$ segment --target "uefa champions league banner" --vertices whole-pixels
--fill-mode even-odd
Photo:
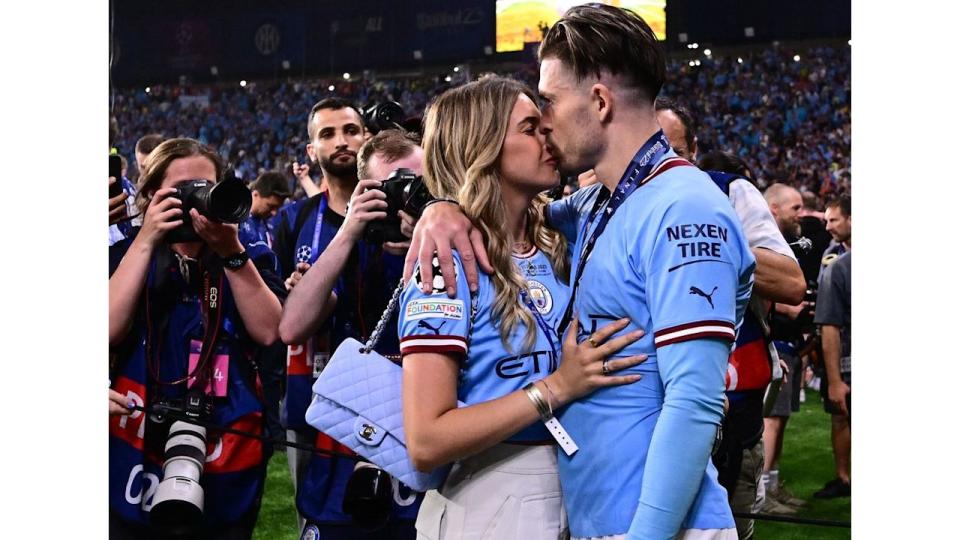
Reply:
[[[310,35],[308,70],[315,67],[317,71],[335,72],[341,69],[404,67],[447,60],[456,61],[483,56],[487,50],[492,54],[495,43],[495,31],[494,2],[486,0],[476,0],[460,2],[446,2],[442,0],[410,0],[402,1],[380,0],[330,7]]]
[[[287,74],[316,74],[368,68],[385,69],[446,61],[455,62],[494,53],[495,47],[495,17],[493,0],[470,0],[455,2],[439,0],[366,0],[362,2],[315,2],[249,10],[227,10],[216,13],[206,8],[202,14],[181,12],[145,13],[132,10],[120,12],[114,32],[114,82],[120,84],[176,80],[181,74],[197,80],[283,76]]]

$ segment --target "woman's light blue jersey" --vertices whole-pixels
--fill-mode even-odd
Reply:
[[[421,291],[419,267],[403,292],[400,303],[399,316],[400,349],[404,356],[412,353],[427,352],[450,354],[461,360],[461,376],[458,387],[458,399],[469,405],[490,401],[520,389],[528,383],[541,379],[558,367],[560,341],[556,335],[556,328],[567,304],[569,293],[567,285],[557,280],[549,259],[538,249],[526,256],[514,256],[513,261],[527,280],[531,298],[550,331],[550,336],[537,326],[535,346],[529,351],[522,350],[526,327],[520,324],[510,336],[508,352],[501,341],[499,320],[493,319],[492,308],[496,292],[490,276],[480,273],[475,313],[471,331],[471,298],[458,253],[453,251],[458,295],[454,299],[447,296],[438,261],[434,259],[434,280],[432,293],[426,295]],[[508,441],[548,441],[552,439],[543,424],[537,422],[513,436]]]

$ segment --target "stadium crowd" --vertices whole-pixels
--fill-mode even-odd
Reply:
[[[819,46],[800,51],[772,46],[757,52],[735,56],[714,55],[701,57],[699,65],[676,59],[668,61],[668,80],[660,94],[674,99],[698,119],[695,129],[701,154],[716,150],[733,151],[754,170],[759,188],[779,181],[822,197],[850,193],[850,47]],[[118,128],[113,145],[132,160],[135,141],[145,133],[190,137],[215,147],[242,179],[249,182],[266,170],[290,171],[290,162],[303,161],[302,148],[306,141],[303,127],[311,104],[333,94],[361,106],[392,100],[399,102],[409,117],[420,118],[431,99],[462,81],[438,76],[372,80],[292,79],[277,81],[250,81],[244,88],[234,84],[187,85],[154,85],[147,93],[144,88],[116,90],[112,112]],[[537,69],[533,64],[506,74],[536,87]],[[132,171],[128,176],[135,180],[138,174]]]
[[[545,29],[541,63],[471,82],[470,74],[386,79],[306,79],[116,90],[112,96],[111,143],[125,158],[123,195],[111,197],[111,538],[143,538],[182,512],[166,463],[196,461],[209,499],[193,523],[208,538],[249,538],[257,521],[267,461],[275,446],[229,433],[198,431],[186,419],[162,430],[142,419],[145,404],[177,405],[224,426],[302,445],[287,451],[303,538],[413,538],[415,521],[421,537],[465,538],[499,520],[497,537],[527,537],[523,517],[500,519],[500,503],[519,493],[537,501],[548,537],[668,538],[700,530],[722,539],[753,537],[753,523],[734,513],[796,514],[806,503],[788,491],[778,470],[786,420],[797,411],[812,359],[819,358],[825,408],[831,416],[836,473],[815,498],[850,496],[850,48],[821,46],[799,52],[775,46],[738,56],[707,55],[697,60],[665,60],[645,22],[616,8],[589,6],[571,9],[569,34]],[[420,493],[393,479],[377,530],[361,528],[347,501],[356,496],[355,461],[336,458],[351,451],[309,420],[313,384],[342,342],[378,335],[386,322],[381,352],[404,356],[403,418],[411,460],[421,470],[456,463],[441,488]],[[619,122],[588,116],[582,126],[560,112],[569,53],[584,48],[595,17],[607,24],[594,69]],[[369,225],[388,215],[380,179],[399,166],[413,171],[439,200],[396,217],[398,237],[372,236]],[[253,193],[248,220],[232,225],[185,203],[200,178],[235,186],[245,182]],[[385,129],[374,136],[357,106],[396,100],[424,134]],[[594,171],[594,185],[549,203],[545,194],[567,164],[567,171]],[[582,127],[624,155],[575,163]],[[623,100],[623,80],[608,74],[621,56],[643,75],[641,99]],[[644,391],[654,396],[640,413],[612,407],[591,392],[625,399]],[[766,387],[783,375],[784,389],[774,410],[764,410]],[[439,516],[459,514],[464,534],[443,533]],[[617,318],[585,314],[591,302],[622,309]],[[570,450],[567,432],[555,423],[553,402],[582,448]],[[604,284],[620,279],[625,293],[604,296]],[[622,431],[621,413],[638,415],[634,428]],[[579,461],[559,459],[551,436],[569,456],[579,450]],[[501,359],[502,352],[535,347],[537,352]],[[295,165],[314,157],[314,179]],[[621,203],[635,220],[610,219]],[[594,207],[579,236],[580,220],[590,199]],[[669,243],[702,235],[694,261],[694,243]],[[496,270],[480,277],[470,260]],[[592,465],[611,467],[603,475],[579,468]],[[536,472],[511,478],[510,466]],[[820,328],[823,348],[808,347]],[[591,259],[609,264],[583,272]],[[429,311],[441,303],[461,311]],[[521,372],[524,355],[537,366]],[[613,245],[637,250],[625,258]],[[550,359],[541,372],[536,353]],[[628,196],[643,186],[647,199]],[[716,383],[726,370],[725,393]],[[657,498],[677,507],[664,512]],[[608,206],[591,229],[602,202]],[[682,367],[696,357],[697,370]]]

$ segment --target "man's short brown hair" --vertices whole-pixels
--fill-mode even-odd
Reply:
[[[635,13],[627,9],[594,3],[571,7],[546,33],[538,51],[538,60],[554,57],[570,67],[577,77],[578,82],[591,75],[601,76],[602,71],[622,78],[626,85],[637,89],[645,101],[653,103],[663,85],[666,75],[665,54],[649,25]]]
[[[323,99],[316,103],[311,109],[308,115],[307,129],[308,133],[309,141],[313,141],[317,134],[317,130],[314,126],[314,119],[318,111],[325,109],[336,110],[347,108],[351,109],[356,112],[359,119],[359,126],[364,129],[364,123],[362,114],[359,109],[347,100],[338,97],[332,96]]]
[[[407,157],[413,152],[415,147],[420,145],[420,140],[417,134],[397,129],[390,129],[382,131],[363,144],[358,153],[357,160],[357,171],[359,179],[369,179],[367,168],[369,161],[374,154],[378,154],[384,162],[391,163]],[[384,180],[379,178],[375,180]]]
[[[136,142],[135,149],[136,152],[144,155],[148,155],[158,146],[164,141],[164,137],[161,134],[153,133],[142,137]]]
[[[852,201],[849,195],[843,194],[831,200],[826,204],[826,208],[838,208],[844,218],[848,218],[852,216]]]
[[[252,191],[256,191],[262,197],[278,196],[284,199],[290,196],[290,192],[287,179],[282,173],[275,171],[268,171],[260,174],[249,186]]]

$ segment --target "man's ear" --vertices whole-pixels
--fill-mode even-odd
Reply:
[[[612,117],[613,95],[608,86],[601,83],[596,83],[590,87],[591,106],[591,110],[597,115],[597,119],[602,123],[607,123],[611,121]]]
[[[314,147],[312,143],[308,143],[306,146],[305,151],[306,149],[306,154],[311,161],[316,161],[316,153]]]

